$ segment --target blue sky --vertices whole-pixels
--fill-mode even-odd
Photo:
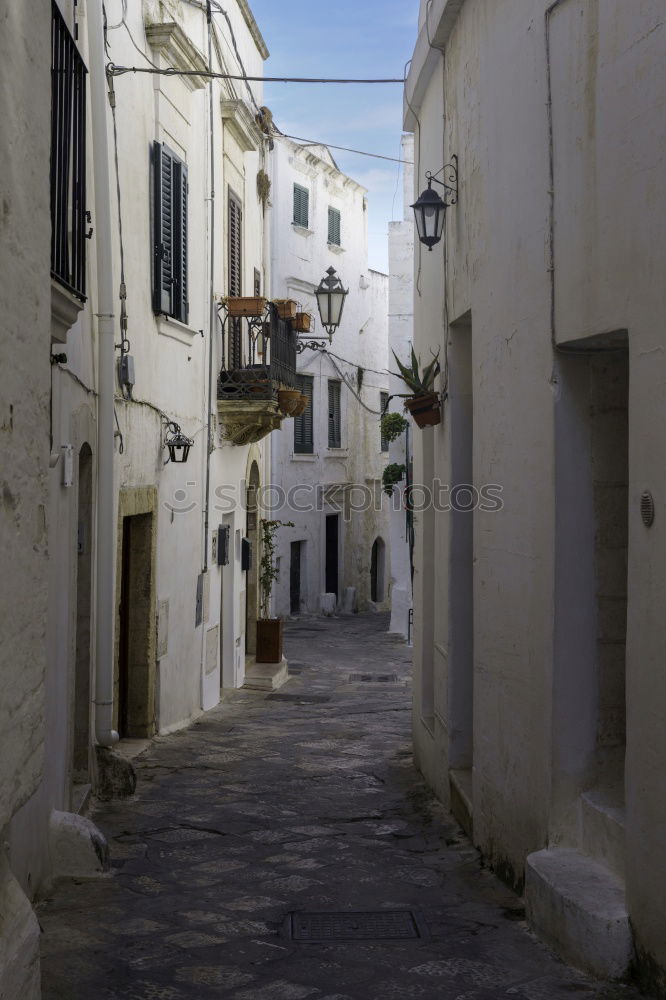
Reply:
[[[337,0],[333,3],[317,0],[249,0],[271,55],[265,66],[265,75],[324,77],[400,77],[413,50],[417,28],[419,0]],[[312,85],[271,83],[265,84],[265,103],[270,107],[279,128],[285,133],[397,157],[401,154],[402,88],[399,84],[377,85]],[[399,165],[331,150],[340,168],[369,189],[369,266],[386,272],[388,220],[401,217],[401,181]]]

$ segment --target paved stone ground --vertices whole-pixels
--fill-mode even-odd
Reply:
[[[110,841],[113,875],[89,882],[62,882],[38,911],[43,931],[44,1000],[369,1000],[569,1000],[573,995],[608,1000],[637,998],[633,987],[597,983],[560,963],[526,931],[520,900],[483,868],[474,849],[429,794],[413,766],[410,745],[409,657],[405,645],[388,635],[385,615],[329,620],[306,620],[288,625],[287,652],[294,677],[275,695],[238,691],[186,731],[157,740],[137,759],[138,787],[135,799],[99,808],[93,817]],[[285,914],[301,910],[389,910],[418,909],[429,930],[428,939],[300,943],[280,935]],[[350,673],[397,676],[397,680],[348,680]]]

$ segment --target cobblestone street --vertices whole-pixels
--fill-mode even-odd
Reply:
[[[576,996],[613,1000],[638,996],[631,986],[599,984],[558,962],[526,929],[520,900],[481,865],[478,854],[428,792],[411,762],[409,649],[386,633],[386,615],[364,617],[293,622],[287,628],[286,651],[293,677],[278,693],[236,691],[185,731],[155,740],[135,761],[139,781],[135,798],[99,807],[93,818],[110,842],[111,874],[96,880],[61,882],[38,910],[42,935],[42,963],[45,1000],[307,1000],[497,1000],[562,1000]],[[295,911],[397,911],[415,911],[408,923],[418,937],[383,940],[356,937],[365,931],[362,917],[338,925],[349,940],[292,940],[284,917]],[[293,921],[294,934],[308,933],[306,919]],[[324,938],[326,930],[316,925],[310,936]]]

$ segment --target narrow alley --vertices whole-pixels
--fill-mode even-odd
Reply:
[[[596,982],[556,960],[526,929],[520,900],[480,864],[479,855],[427,789],[412,765],[410,649],[387,631],[386,614],[303,620],[288,625],[286,643],[291,679],[278,693],[235,691],[188,729],[156,740],[135,761],[138,779],[136,796],[100,807],[93,818],[109,841],[111,874],[92,881],[61,881],[37,911],[42,931],[43,996],[49,1000],[181,1000],[223,997],[232,1000],[400,1000],[489,1000],[511,996],[528,1000],[559,1000],[576,995],[613,1000],[638,996],[630,986]],[[309,915],[339,913],[336,921]]]

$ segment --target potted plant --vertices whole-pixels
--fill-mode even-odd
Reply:
[[[280,318],[288,320],[292,320],[295,318],[297,311],[297,305],[296,301],[289,299],[275,299],[273,302],[277,309]]]
[[[278,390],[278,407],[283,414],[288,417],[293,416],[301,401],[301,393],[299,389],[282,389]]]
[[[260,523],[261,537],[261,557],[259,571],[260,605],[260,615],[256,624],[256,663],[273,663],[280,662],[282,658],[283,637],[282,632],[282,618],[270,618],[270,605],[273,586],[279,575],[275,559],[275,534],[280,527],[294,527],[294,522],[283,522],[279,520],[261,519]]]
[[[404,381],[410,392],[406,394],[399,394],[399,398],[404,398],[406,407],[409,411],[420,428],[437,425],[441,422],[440,399],[439,395],[434,389],[435,379],[440,371],[438,353],[422,372],[413,347],[409,366],[403,364],[393,352],[400,373],[398,376]]]
[[[396,484],[403,479],[406,469],[405,464],[391,463],[384,468],[382,476],[382,484],[384,492],[390,496],[392,495]]]
[[[395,440],[406,430],[409,425],[407,420],[400,414],[396,412],[383,413],[380,421],[382,437],[389,443]]]
[[[260,317],[264,315],[267,301],[265,297],[257,296],[248,297],[234,296],[236,297],[229,296],[222,300],[222,304],[226,306],[229,316],[234,317]]]
[[[310,332],[311,328],[312,317],[309,313],[297,311],[292,322],[292,327],[295,332],[304,333]]]

